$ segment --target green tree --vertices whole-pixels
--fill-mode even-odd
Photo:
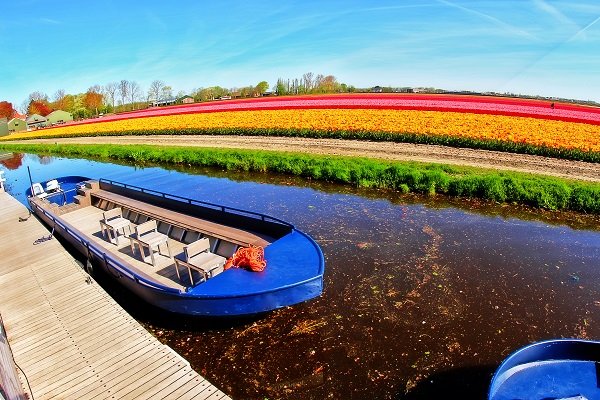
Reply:
[[[262,81],[257,84],[256,88],[255,88],[259,95],[260,94],[264,93],[269,89],[269,85],[266,81]]]
[[[62,102],[63,103],[65,108],[62,110],[67,111],[73,114],[74,105],[75,101],[75,96],[74,96],[70,94],[66,94]]]
[[[83,119],[88,117],[91,116],[91,115],[84,105],[84,100],[85,94],[82,93],[75,96],[74,95],[73,102],[73,106],[72,111],[71,111],[75,119]]]
[[[195,97],[195,101],[209,101],[214,100],[213,87],[208,87],[210,88],[205,88],[201,90],[200,91]]]
[[[172,98],[173,96],[173,90],[171,86],[168,86],[166,85],[161,88],[161,98],[164,99]]]
[[[288,93],[287,87],[285,81],[281,78],[279,78],[274,88],[275,93],[280,96],[283,95],[287,95]]]

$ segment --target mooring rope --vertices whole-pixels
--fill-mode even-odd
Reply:
[[[19,217],[19,222],[23,222],[28,220],[31,217],[32,213],[31,209],[28,209],[28,211],[29,213],[27,217],[23,218],[24,217]]]
[[[33,244],[36,245],[52,239],[54,234],[55,226],[53,226],[52,230],[49,236],[42,236],[42,237],[35,240]]]
[[[263,247],[250,245],[248,248],[241,248],[236,251],[233,256],[228,259],[224,267],[225,271],[226,270],[232,267],[237,268],[242,268],[250,270],[250,271],[259,272],[263,271],[266,266],[266,260],[264,260],[264,251]]]

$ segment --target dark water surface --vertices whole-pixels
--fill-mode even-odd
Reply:
[[[516,207],[440,198],[417,198],[384,191],[372,191],[275,175],[235,173],[205,169],[176,171],[152,167],[143,168],[87,161],[25,155],[5,168],[9,192],[21,199],[28,184],[26,165],[30,166],[35,182],[69,174],[104,177],[193,198],[263,212],[289,221],[315,238],[325,254],[325,291],[320,298],[244,321],[221,321],[174,317],[151,308],[105,281],[110,293],[151,332],[186,358],[197,371],[235,399],[420,399],[451,398],[484,399],[493,371],[509,353],[533,341],[561,337],[600,339],[600,268],[600,226],[596,217],[535,211]]]

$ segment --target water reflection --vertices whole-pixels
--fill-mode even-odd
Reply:
[[[19,197],[28,183],[26,167],[30,166],[35,181],[75,173],[97,178],[105,177],[203,200],[264,212],[290,221],[319,241],[326,259],[325,290],[321,298],[245,321],[216,321],[178,318],[155,311],[115,287],[110,291],[146,328],[189,360],[194,368],[232,397],[242,399],[286,398],[338,399],[391,398],[484,398],[491,373],[500,361],[512,351],[532,341],[558,337],[598,338],[600,237],[597,217],[563,213],[537,212],[529,209],[446,198],[419,198],[276,175],[237,173],[201,168],[162,169],[156,166],[137,167],[90,161],[56,158],[45,164],[34,156],[26,155],[19,169],[6,171],[10,190]]]

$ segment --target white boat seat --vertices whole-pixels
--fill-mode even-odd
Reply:
[[[184,246],[184,252],[179,254],[174,257],[176,270],[178,278],[181,279],[179,272],[179,266],[187,266],[191,284],[194,285],[192,273],[192,269],[201,273],[203,277],[203,281],[213,277],[222,271],[226,261],[225,257],[210,252],[210,243],[208,238],[202,238]]]
[[[47,194],[44,189],[42,185],[39,183],[33,183],[31,188],[32,190],[32,194],[33,196],[37,196],[41,198],[43,198],[47,196]]]
[[[150,220],[136,226],[134,233],[129,236],[132,253],[135,254],[135,244],[138,245],[141,255],[142,260],[145,262],[144,247],[147,247],[150,254],[151,264],[155,267],[154,248],[156,247],[161,255],[160,244],[166,244],[168,252],[169,258],[172,258],[169,242],[169,237],[166,235],[159,232],[158,233],[156,220]]]
[[[118,246],[118,238],[119,230],[122,230],[124,237],[125,235],[125,228],[127,228],[130,236],[131,232],[131,222],[127,219],[122,216],[122,212],[121,208],[117,207],[107,211],[103,212],[103,218],[100,222],[101,230],[103,237],[108,237],[109,241],[114,244]]]

